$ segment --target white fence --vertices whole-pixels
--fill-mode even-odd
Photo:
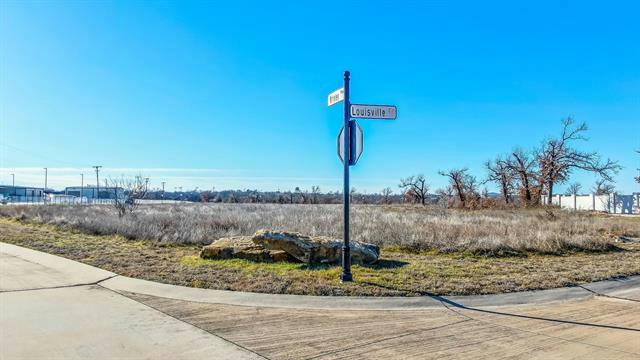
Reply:
[[[115,200],[113,199],[99,199],[84,197],[81,198],[73,195],[53,194],[49,194],[43,197],[33,196],[11,196],[7,198],[0,198],[0,204],[17,204],[40,205],[109,205],[114,204]],[[183,200],[166,200],[144,199],[135,199],[136,203],[145,205],[166,204],[182,204],[187,202]]]
[[[640,193],[636,193],[631,195],[622,195],[614,193],[613,194],[597,195],[593,194],[587,195],[555,195],[552,199],[552,204],[559,206],[564,209],[577,210],[584,210],[599,211],[617,214],[640,214]],[[546,197],[541,200],[546,202]]]

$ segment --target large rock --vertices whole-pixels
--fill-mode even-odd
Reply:
[[[280,250],[285,252],[302,262],[309,263],[336,263],[341,261],[342,249],[342,241],[325,237],[311,237],[292,232],[283,232],[263,230],[258,230],[251,239],[255,244],[259,245],[268,250]],[[378,259],[380,251],[378,246],[372,244],[357,242],[351,242],[351,255],[352,263],[357,264],[368,264],[375,263]]]
[[[278,250],[268,250],[261,246],[253,242],[251,236],[236,236],[234,237],[222,238],[203,248],[200,253],[200,257],[206,259],[226,259],[237,258],[260,262],[296,261],[284,251]]]

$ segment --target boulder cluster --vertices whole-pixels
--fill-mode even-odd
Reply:
[[[342,254],[342,240],[333,239],[321,236],[307,236],[294,232],[259,230],[252,236],[238,236],[222,238],[203,248],[200,253],[200,257],[207,259],[228,259],[237,258],[260,262],[277,262],[281,261],[310,263],[340,263]],[[353,264],[371,264],[377,262],[380,252],[379,247],[375,245],[361,242],[351,242],[351,258]]]

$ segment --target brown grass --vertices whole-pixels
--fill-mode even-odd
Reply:
[[[640,237],[640,218],[616,217],[592,213],[537,209],[489,210],[451,210],[434,207],[390,206],[361,206],[353,206],[351,227],[353,240],[369,242],[383,247],[413,252],[436,250],[440,252],[453,252],[468,251],[478,254],[500,255],[532,253],[555,254],[577,251],[604,251],[613,249],[611,241],[622,235]],[[342,229],[341,205],[217,204],[192,204],[188,205],[163,205],[145,206],[136,214],[119,218],[113,209],[107,206],[0,206],[0,216],[40,223],[57,225],[65,229],[74,229],[88,234],[103,235],[117,234],[132,240],[149,240],[163,244],[207,244],[221,237],[236,235],[250,235],[260,228],[297,231],[310,235],[325,235],[340,238]]]
[[[409,253],[388,247],[383,249],[380,262],[374,266],[353,266],[354,283],[344,285],[337,280],[341,267],[325,265],[311,268],[303,264],[283,263],[266,264],[239,260],[203,260],[197,257],[200,246],[192,244],[181,245],[144,240],[133,241],[117,235],[89,235],[73,230],[65,230],[53,225],[41,225],[8,219],[0,219],[0,241],[27,247],[62,256],[115,272],[121,275],[186,286],[243,291],[319,295],[354,295],[377,296],[439,294],[443,295],[464,294],[486,294],[558,287],[624,276],[640,274],[640,243],[621,243],[618,251],[598,252],[566,252],[562,255],[548,255],[525,253],[514,256],[481,256],[466,252],[441,253],[434,250]]]

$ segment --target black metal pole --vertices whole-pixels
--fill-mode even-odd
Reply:
[[[345,70],[344,75],[344,146],[344,160],[344,177],[343,181],[344,187],[343,191],[344,199],[343,219],[344,229],[343,237],[344,241],[342,249],[342,263],[343,267],[341,275],[341,282],[347,282],[352,281],[352,276],[350,268],[351,264],[349,236],[349,209],[350,205],[349,190],[349,169],[351,156],[350,151],[351,148],[350,143],[351,136],[350,131],[350,103],[349,92],[350,72]]]

